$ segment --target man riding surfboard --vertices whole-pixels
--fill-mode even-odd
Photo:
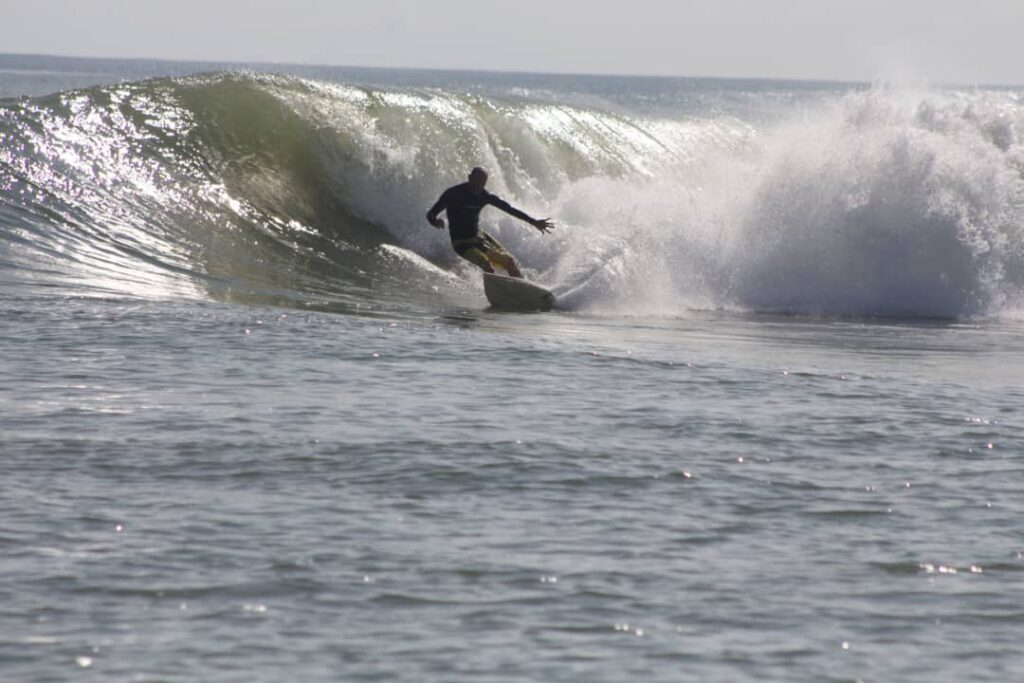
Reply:
[[[444,209],[448,217],[450,236],[453,248],[460,256],[480,267],[486,272],[494,273],[494,266],[499,266],[511,276],[519,279],[523,276],[515,259],[501,244],[487,233],[479,229],[479,215],[484,206],[491,205],[532,225],[542,233],[547,233],[556,226],[547,219],[535,219],[484,189],[488,176],[485,170],[477,166],[469,173],[468,182],[448,188],[428,212],[427,219],[430,224],[439,229],[445,229],[445,222],[438,215]]]

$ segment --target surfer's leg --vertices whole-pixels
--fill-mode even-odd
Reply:
[[[519,268],[517,263],[514,258],[507,252],[500,256],[496,257],[492,255],[491,260],[508,272],[509,275],[516,278],[523,278],[523,274]]]
[[[460,256],[483,269],[485,272],[494,273],[494,269],[486,254],[477,247],[471,247],[460,252]]]
[[[486,249],[486,257],[489,261],[505,270],[511,277],[522,278],[523,276],[514,257],[499,243],[495,239],[489,235],[485,234],[483,238],[483,242]]]

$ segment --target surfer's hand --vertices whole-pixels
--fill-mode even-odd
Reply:
[[[555,225],[549,221],[551,220],[547,218],[543,219],[539,219],[533,222],[534,227],[535,227],[542,233],[546,233],[553,229],[554,229]]]
[[[445,229],[445,224],[444,220],[438,217],[430,221],[433,226],[438,229]]]

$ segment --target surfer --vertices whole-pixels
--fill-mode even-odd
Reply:
[[[445,221],[438,216],[442,209],[446,211],[452,245],[457,254],[482,268],[485,272],[494,273],[494,265],[503,268],[510,276],[519,278],[523,276],[515,259],[499,242],[478,227],[480,211],[488,204],[532,225],[542,233],[547,233],[555,227],[548,219],[535,219],[484,189],[489,176],[484,169],[477,167],[472,169],[467,182],[447,189],[427,213],[427,222],[439,229],[445,229]]]

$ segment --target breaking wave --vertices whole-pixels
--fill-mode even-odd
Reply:
[[[422,217],[436,196],[477,164],[489,167],[493,191],[535,215],[554,216],[558,232],[545,237],[496,212],[485,215],[486,226],[520,258],[528,275],[554,287],[567,309],[666,315],[711,308],[826,314],[960,317],[1011,314],[1024,308],[1024,107],[1017,92],[904,91],[881,86],[798,107],[771,125],[724,115],[643,116],[583,105],[435,89],[352,86],[270,74],[223,73],[107,86],[6,103],[0,110],[0,273],[7,281],[83,292],[269,299],[287,305],[334,304],[356,310],[479,300],[477,279]]]

